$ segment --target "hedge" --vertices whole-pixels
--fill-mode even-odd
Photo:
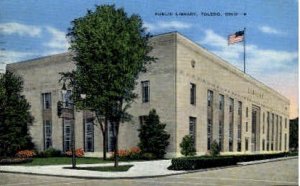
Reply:
[[[275,154],[263,154],[243,155],[219,156],[215,157],[208,156],[192,157],[190,157],[172,158],[172,163],[169,169],[174,170],[190,170],[208,168],[223,166],[235,165],[239,162],[243,162],[259,160],[282,157],[287,155],[287,153],[279,153]]]
[[[20,164],[30,162],[34,161],[33,160],[32,158],[8,158],[4,159],[1,159],[0,161],[0,165],[5,165]]]
[[[169,166],[169,169],[176,170],[192,170],[196,169],[207,168],[223,166],[235,165],[237,163],[237,159],[233,157],[223,157],[219,156],[221,157],[196,157],[180,158],[176,158],[172,159],[172,164],[170,168]]]

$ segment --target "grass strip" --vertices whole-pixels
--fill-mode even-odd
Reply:
[[[77,167],[74,169],[79,170],[87,170],[92,171],[109,172],[125,172],[129,170],[133,165],[121,165],[117,167],[111,166],[105,166],[89,167]],[[72,169],[74,168],[66,167],[64,168],[67,169]]]

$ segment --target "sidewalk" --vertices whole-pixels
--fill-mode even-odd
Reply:
[[[180,174],[188,171],[174,171],[166,169],[171,165],[171,160],[158,160],[154,161],[134,162],[120,162],[119,165],[135,165],[125,172],[104,172],[96,171],[80,170],[66,169],[63,167],[71,167],[71,165],[62,165],[40,166],[0,166],[0,172],[6,172],[21,173],[42,175],[61,176],[65,177],[88,178],[100,178],[104,179],[125,178],[136,178],[155,177]],[[82,164],[76,166],[78,167],[83,167],[106,166],[113,166],[113,163],[107,163],[103,164]]]
[[[289,159],[298,158],[298,156],[294,157],[286,157],[273,159],[263,160],[248,162],[241,162],[236,165],[225,167],[218,167],[207,169],[203,169],[187,171],[175,171],[166,169],[171,165],[171,160],[158,160],[154,161],[134,162],[120,162],[119,165],[134,165],[128,171],[124,172],[103,172],[97,171],[81,170],[65,169],[65,167],[71,168],[71,165],[62,165],[40,166],[0,166],[0,172],[20,173],[27,174],[31,174],[53,176],[67,177],[82,178],[106,179],[129,178],[145,178],[165,176],[194,172],[213,170],[224,168],[228,168],[237,166],[241,166],[254,164],[265,163],[275,161],[285,160]],[[83,167],[106,166],[113,166],[113,163],[107,163],[103,164],[82,164],[76,166],[78,167]]]

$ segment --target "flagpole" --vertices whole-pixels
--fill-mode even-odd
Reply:
[[[244,73],[246,73],[246,28],[244,28],[244,41],[243,39],[244,43],[243,42],[244,45]]]

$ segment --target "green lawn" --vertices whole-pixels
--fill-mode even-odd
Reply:
[[[102,167],[103,166],[93,167],[76,167],[77,170],[84,170],[97,171],[112,172],[124,172],[129,170],[133,165],[121,165],[117,167],[112,166],[108,166]],[[73,169],[71,168],[66,168],[69,169]]]
[[[20,164],[16,164],[19,165],[33,166],[44,165],[67,165],[72,163],[72,158],[70,157],[50,157],[48,158],[33,158],[33,161],[31,162]],[[87,164],[104,163],[109,163],[113,161],[104,161],[103,159],[99,158],[91,158],[85,157],[83,158],[76,158],[76,163],[79,164]]]

